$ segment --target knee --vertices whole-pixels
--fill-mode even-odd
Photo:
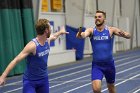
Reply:
[[[108,84],[108,87],[109,93],[116,93],[115,85],[113,84]]]
[[[101,93],[101,90],[98,88],[93,88],[93,92],[96,93]]]
[[[93,92],[96,93],[101,93],[101,88],[97,86],[93,86]]]
[[[94,80],[92,83],[93,92],[96,93],[101,93],[101,80]]]

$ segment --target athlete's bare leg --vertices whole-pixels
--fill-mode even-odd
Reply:
[[[109,93],[116,93],[116,91],[114,83],[113,84],[109,84],[109,82],[107,85]]]
[[[92,88],[94,93],[101,93],[101,80],[93,80],[92,83]]]

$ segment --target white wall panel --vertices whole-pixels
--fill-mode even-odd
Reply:
[[[102,10],[106,12],[107,18],[107,24],[112,25],[113,23],[112,19],[113,21],[112,17],[113,19],[113,13],[115,8],[114,4],[114,0],[98,0],[98,4],[100,4],[98,6],[99,10]]]
[[[126,39],[122,37],[118,37],[118,41],[117,39],[115,44],[118,44],[115,46],[118,47],[117,51],[127,50],[130,49],[130,39]],[[118,20],[118,27],[123,30],[126,31],[128,31],[130,34],[129,23],[129,19],[126,17],[120,17]],[[116,37],[117,37],[117,36],[116,35]],[[117,43],[117,42],[118,42],[119,43]]]
[[[73,27],[77,28],[81,26],[83,26],[84,19],[85,5],[85,0],[66,0],[66,4],[65,2],[66,6],[66,24]]]
[[[137,19],[137,35],[138,43],[138,47],[140,47],[140,16],[138,16]]]

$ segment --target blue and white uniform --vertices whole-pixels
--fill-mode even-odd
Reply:
[[[35,37],[34,39],[31,40],[36,44],[36,54],[34,55],[30,54],[32,55],[27,56],[27,67],[23,77],[23,93],[49,93],[49,85],[48,78],[47,65],[48,57],[50,49],[50,47],[47,41],[45,43],[43,46],[39,44],[39,43]]]
[[[102,80],[104,75],[108,83],[114,83],[115,81],[115,71],[116,73],[115,69],[113,55],[113,43],[114,35],[112,36],[111,37],[108,29],[108,26],[104,26],[106,27],[102,30],[104,31],[99,32],[96,28],[95,26],[93,33],[93,34],[90,39],[92,47],[93,52],[92,57],[93,55],[92,70],[92,80],[98,80],[96,79]]]

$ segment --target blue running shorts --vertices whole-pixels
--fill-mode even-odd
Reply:
[[[92,72],[91,73],[92,77],[92,81],[95,80],[102,80],[104,76],[105,78],[107,83],[111,84],[115,82],[116,68],[115,70],[114,59],[113,61],[105,62],[94,62],[93,60],[92,65]]]
[[[48,78],[44,78],[46,79],[37,80],[33,80],[31,81],[32,80],[23,79],[23,93],[49,93],[49,85]]]

